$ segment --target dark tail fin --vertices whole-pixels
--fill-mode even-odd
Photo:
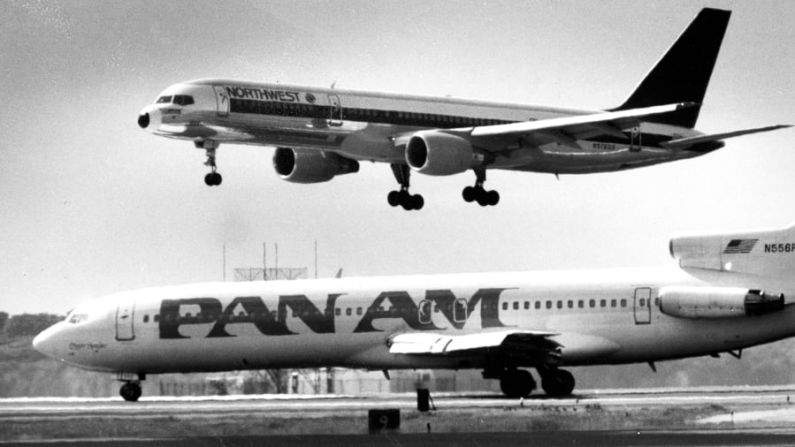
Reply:
[[[683,102],[696,102],[697,106],[651,117],[649,121],[691,128],[695,126],[708,83],[727,27],[731,11],[704,8],[697,16],[647,75],[625,102],[614,110],[628,109]]]

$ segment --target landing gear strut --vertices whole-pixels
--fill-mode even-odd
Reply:
[[[419,194],[413,195],[408,192],[409,186],[410,170],[408,166],[400,164],[392,164],[391,167],[394,175],[400,186],[400,191],[396,190],[390,191],[387,198],[390,206],[395,207],[399,205],[405,210],[419,210],[423,208],[424,204],[424,198]]]
[[[496,205],[499,201],[500,197],[498,192],[495,190],[486,191],[483,186],[486,179],[486,173],[484,168],[476,168],[474,171],[476,175],[476,182],[474,186],[468,186],[463,189],[462,194],[463,198],[467,202],[477,201],[478,204],[482,206]]]
[[[211,140],[206,140],[202,141],[195,141],[195,147],[205,149],[207,158],[204,164],[211,168],[211,172],[206,175],[204,179],[206,186],[219,186],[222,182],[222,178],[221,174],[217,172],[217,167],[215,159],[216,157],[216,150],[218,147],[218,143]]]

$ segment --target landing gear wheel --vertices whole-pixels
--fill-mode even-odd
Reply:
[[[424,198],[420,194],[413,195],[408,191],[409,187],[409,181],[410,171],[408,166],[394,164],[390,166],[396,179],[400,184],[400,190],[390,191],[387,197],[389,205],[393,207],[401,206],[405,210],[421,210],[424,206]]]
[[[471,202],[476,201],[481,206],[492,206],[499,203],[500,197],[498,192],[494,190],[486,191],[483,186],[486,179],[485,170],[483,169],[475,169],[476,177],[476,182],[474,186],[467,186],[462,191],[462,197],[467,202]]]
[[[389,192],[387,197],[389,205],[393,207],[397,207],[400,203],[400,192],[398,191],[394,191],[394,190]]]
[[[137,401],[140,397],[142,393],[141,389],[140,384],[133,382],[128,382],[121,386],[120,391],[120,395],[126,401],[133,402]]]
[[[575,380],[573,376],[570,372],[563,370],[553,370],[542,374],[542,388],[548,396],[557,397],[566,396],[571,394],[575,386]]]
[[[467,202],[472,202],[476,199],[477,195],[477,191],[475,187],[471,186],[468,186],[463,189],[462,194],[463,199]]]
[[[216,172],[211,172],[206,175],[204,180],[206,185],[209,186],[217,186],[221,184],[222,182],[222,175]]]
[[[502,391],[506,396],[514,398],[519,397],[526,397],[530,395],[536,386],[532,376],[527,370],[506,370],[500,378],[500,387]]]

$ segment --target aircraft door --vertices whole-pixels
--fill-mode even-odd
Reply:
[[[329,107],[330,107],[329,126],[341,126],[343,118],[343,110],[340,99],[338,95],[333,93],[328,95]]]
[[[650,324],[651,320],[651,288],[645,287],[647,288],[636,288],[634,296],[633,305],[635,324]]]
[[[216,100],[217,104],[217,114],[222,117],[227,117],[229,113],[230,107],[230,99],[228,94],[223,86],[213,86],[215,93]]]
[[[134,325],[134,298],[130,297],[120,302],[117,308],[116,315],[116,340],[121,341],[127,341],[135,339],[133,323]]]

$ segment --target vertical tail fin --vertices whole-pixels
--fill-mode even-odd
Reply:
[[[781,229],[718,233],[709,233],[677,236],[671,239],[670,246],[671,255],[678,261],[681,267],[750,274],[782,280],[792,278],[795,273],[795,224]]]
[[[731,11],[706,8],[701,10],[697,16],[641,82],[625,102],[614,110],[620,110],[683,102],[696,102],[699,106],[684,109],[652,117],[649,121],[691,128],[695,126],[708,83],[727,27]]]

